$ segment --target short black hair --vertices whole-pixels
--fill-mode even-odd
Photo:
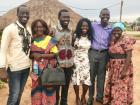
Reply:
[[[60,17],[62,12],[70,12],[66,9],[61,9],[58,13],[58,20]]]
[[[43,26],[45,28],[44,33],[44,35],[48,35],[49,33],[49,29],[47,24],[44,20],[40,19],[36,19],[38,20],[33,21],[31,25],[32,36],[33,35],[37,34],[36,33],[34,29],[37,23],[40,22]]]
[[[100,12],[101,15],[102,11],[107,10],[105,11],[109,11],[110,14],[110,12],[108,8],[103,8]]]
[[[17,15],[18,13],[20,8],[23,7],[28,7],[25,5],[19,5],[21,6],[17,7]]]
[[[87,36],[90,41],[94,40],[93,39],[93,32],[94,32],[92,27],[91,22],[88,18],[84,18],[80,19],[76,27],[75,34],[76,34],[76,38],[80,38],[82,33],[81,27],[83,22],[87,22],[88,24],[88,26],[89,28],[87,33],[89,35]]]

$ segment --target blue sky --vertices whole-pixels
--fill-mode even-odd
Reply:
[[[107,7],[115,4],[120,3],[121,0],[58,0],[60,1],[68,6],[70,5],[75,7],[82,8],[88,8],[95,9]],[[138,17],[139,15],[140,17],[139,9],[140,11],[140,0],[124,0],[123,11],[123,16],[122,18],[123,20],[132,21]],[[0,0],[0,14],[1,16],[4,12],[1,11],[7,11],[12,8],[16,7],[21,4],[28,1],[29,0]],[[88,10],[90,11],[80,10],[77,9],[71,8],[75,11],[85,17],[89,18],[93,20],[98,20],[99,10]],[[118,21],[119,19],[119,14],[120,6],[119,4],[113,7],[109,8],[111,12],[111,20],[115,20]]]

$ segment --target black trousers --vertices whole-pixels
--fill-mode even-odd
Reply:
[[[71,78],[71,77],[73,73],[73,68],[71,67],[69,68],[63,68],[64,70],[66,82],[66,84],[62,86],[57,86],[56,89],[56,105],[59,105],[59,101],[60,97],[62,97],[61,98],[60,105],[68,105],[67,102],[68,91]],[[61,90],[61,96],[60,95],[59,97],[60,88]]]

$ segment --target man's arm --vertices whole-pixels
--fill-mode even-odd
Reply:
[[[8,27],[4,29],[2,36],[1,43],[1,47],[0,52],[1,54],[0,58],[1,60],[0,64],[0,68],[6,68],[7,57],[7,53],[10,40],[11,40],[11,37],[10,30],[12,30]]]
[[[10,31],[11,30],[8,26],[7,28],[5,28],[2,35],[1,44],[0,55],[1,53],[0,60],[0,78],[5,79],[7,79],[6,63],[7,61],[7,52],[10,40],[11,40],[11,36]]]

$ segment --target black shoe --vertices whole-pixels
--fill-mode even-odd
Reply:
[[[96,99],[96,102],[103,104],[103,100]]]
[[[87,105],[93,105],[93,100],[89,99],[88,98]]]

